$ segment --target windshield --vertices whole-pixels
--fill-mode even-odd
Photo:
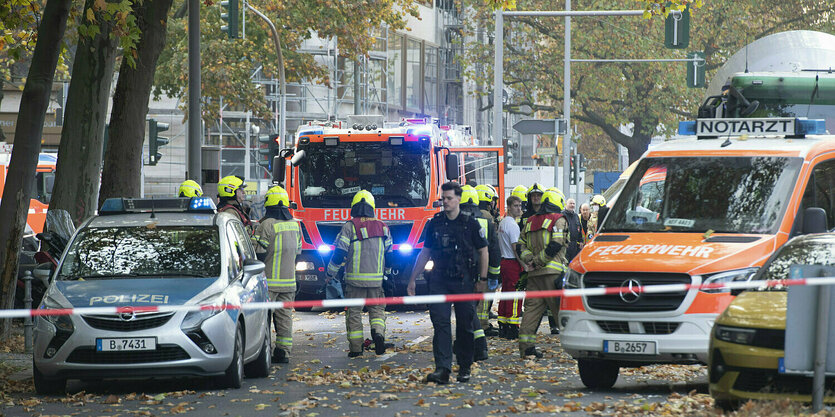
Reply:
[[[607,217],[603,227],[606,232],[627,231],[642,232],[647,231],[692,232],[748,233],[770,234],[775,232],[793,188],[802,162],[802,158],[774,157],[701,157],[649,158],[642,160],[630,178]]]
[[[786,244],[765,268],[753,278],[756,280],[786,280],[792,278],[790,275],[791,267],[795,265],[804,266],[824,266],[828,267],[835,266],[835,240],[830,236],[804,237],[802,241]],[[831,274],[815,274],[822,276],[831,276]]]
[[[311,144],[305,148],[306,156],[299,165],[302,206],[306,207],[321,208],[348,208],[355,193],[364,188],[375,196],[376,208],[395,207],[424,207],[428,203],[430,155],[427,143],[420,144],[407,142],[402,145],[395,146],[378,142],[342,142],[337,146],[326,147],[322,144]]]
[[[111,227],[91,228],[81,231],[68,250],[60,271],[59,279],[69,280],[80,279],[150,277],[217,277],[220,273],[220,259],[219,236],[216,228],[204,226],[173,227],[148,225],[133,227]]]

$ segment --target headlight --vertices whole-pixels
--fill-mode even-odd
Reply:
[[[314,270],[315,268],[313,262],[305,261],[300,261],[296,263],[295,271],[303,271]]]
[[[68,315],[56,315],[52,316],[43,316],[44,319],[55,326],[57,330],[72,333],[74,330],[74,326],[71,319]],[[43,304],[45,309],[61,309],[66,308],[50,297],[46,297]]]
[[[429,260],[426,264],[424,268],[425,271],[430,271],[432,270],[434,266],[434,262],[433,260]]]
[[[581,287],[581,274],[569,268],[564,277],[563,278],[563,289],[573,289]]]
[[[755,275],[759,268],[757,266],[752,268],[748,268],[724,272],[706,276],[704,277],[703,284],[724,284],[732,282],[748,281]],[[729,293],[730,289],[726,287],[721,288],[709,289],[702,289],[699,291],[706,293]]]
[[[181,324],[181,330],[189,330],[199,328],[204,321],[224,311],[223,307],[215,309],[191,311],[187,313]],[[223,294],[216,294],[205,299],[196,304],[201,305],[211,305],[222,306]]]
[[[714,326],[715,337],[719,340],[732,343],[747,345],[752,344],[756,333],[755,329],[740,328],[718,325]]]

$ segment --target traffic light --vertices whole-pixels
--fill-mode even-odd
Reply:
[[[504,165],[505,173],[509,172],[508,171],[515,162],[514,154],[518,147],[518,143],[508,140],[503,140],[504,156]]]
[[[259,144],[266,145],[266,147],[262,146],[258,149],[259,156],[258,161],[258,165],[271,171],[273,158],[278,155],[278,143],[280,136],[277,134],[272,134],[270,135],[262,135],[258,137]]]
[[[168,123],[159,122],[154,119],[148,119],[149,145],[149,165],[157,165],[162,156],[163,155],[159,152],[159,148],[170,143],[170,138],[159,136],[159,133],[166,131],[170,128]]]
[[[234,39],[238,37],[239,0],[224,0],[219,3],[223,9],[221,13],[221,19],[227,23],[221,26],[221,30],[228,33],[229,38]]]
[[[579,183],[580,179],[580,173],[585,171],[586,169],[584,165],[584,158],[582,154],[575,154],[570,156],[570,173],[569,177],[571,185],[575,185]]]
[[[687,48],[689,44],[689,33],[690,19],[689,6],[679,14],[681,15],[670,13],[665,20],[665,47],[673,49],[680,49]]]

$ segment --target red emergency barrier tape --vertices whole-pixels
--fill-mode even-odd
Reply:
[[[745,281],[725,283],[699,284],[667,284],[631,287],[582,288],[540,291],[492,292],[467,294],[427,295],[400,297],[309,300],[286,302],[272,302],[250,303],[243,305],[220,304],[204,305],[164,305],[105,307],[90,307],[28,310],[24,309],[8,310],[0,310],[0,319],[45,316],[103,314],[116,314],[130,312],[167,312],[213,310],[245,310],[323,307],[330,308],[353,307],[373,305],[410,305],[489,300],[508,300],[528,298],[541,298],[595,296],[618,294],[624,291],[639,293],[665,293],[687,291],[693,289],[703,290],[708,289],[752,289],[774,287],[835,285],[835,277],[819,277],[784,280],[762,281]]]

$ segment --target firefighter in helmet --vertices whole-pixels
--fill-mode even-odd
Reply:
[[[243,205],[245,194],[244,190],[247,185],[241,177],[231,175],[222,178],[218,184],[218,212],[228,212],[232,213],[238,217],[249,232],[253,233],[253,224]]]
[[[190,198],[195,197],[200,197],[204,194],[201,187],[196,181],[190,180],[185,180],[179,187],[179,197],[186,197]]]

